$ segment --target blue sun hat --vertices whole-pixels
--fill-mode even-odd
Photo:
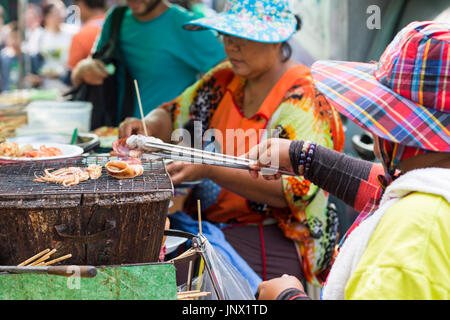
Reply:
[[[271,43],[278,43],[287,41],[296,32],[297,26],[297,21],[294,14],[290,10],[288,0],[228,0],[226,4],[223,12],[213,16],[190,21],[183,26],[184,29],[196,31],[201,30],[211,29],[221,33],[258,42]]]

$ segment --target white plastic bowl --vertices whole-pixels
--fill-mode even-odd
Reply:
[[[73,101],[36,101],[31,103],[27,106],[28,126],[32,128],[43,128],[46,132],[53,131],[60,131],[64,127],[64,131],[71,132],[77,127],[79,132],[89,132],[90,130],[91,115],[93,106],[90,102]]]

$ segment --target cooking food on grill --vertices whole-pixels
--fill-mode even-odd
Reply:
[[[107,162],[113,160],[107,156],[95,155],[84,157],[70,158],[44,162],[33,161],[4,163],[0,164],[0,235],[7,233],[8,237],[0,237],[0,265],[13,266],[34,256],[42,250],[55,248],[62,254],[72,254],[71,260],[64,260],[63,265],[116,266],[134,264],[145,264],[157,262],[161,248],[162,232],[169,202],[173,195],[173,187],[163,161],[141,161],[145,171],[141,176],[124,180],[113,178],[107,174],[104,167]],[[88,180],[67,188],[60,184],[33,182],[35,175],[44,175],[44,169],[55,168],[51,173],[61,168],[76,167],[87,169],[90,164],[96,164],[103,167],[101,177],[96,180]]]
[[[142,164],[140,160],[135,158],[130,158],[126,160],[117,160],[109,161],[105,166],[107,173],[111,176],[118,179],[127,179],[136,177],[142,175],[144,171]]]
[[[90,179],[98,179],[101,175],[101,166],[93,164],[86,168],[74,167],[68,167],[49,172],[54,169],[44,169],[44,175],[40,176],[35,175],[36,179],[33,181],[38,182],[49,182],[53,183],[60,184],[67,187],[76,185],[83,181]]]
[[[147,143],[164,144],[164,142],[158,138],[140,135],[132,135],[134,136],[130,136],[126,141],[126,145],[132,148],[139,149],[143,149],[145,144]],[[159,151],[159,149],[157,148],[151,148],[145,147],[146,151],[150,152],[155,151]],[[121,139],[121,140],[125,140],[125,139]]]
[[[21,158],[19,157],[34,158],[57,156],[63,155],[62,151],[58,148],[54,147],[47,147],[43,144],[39,149],[35,149],[29,144],[25,145],[21,147],[15,142],[4,142],[0,144],[0,156],[13,157]]]
[[[135,150],[131,148],[127,145],[127,140],[128,139],[124,138],[115,141],[112,143],[112,147],[113,151],[110,152],[111,155],[126,158],[130,157],[131,158],[140,158],[143,152],[139,150]]]
[[[89,178],[93,180],[100,178],[102,171],[102,167],[98,165],[92,164],[88,166],[87,170],[89,174]]]

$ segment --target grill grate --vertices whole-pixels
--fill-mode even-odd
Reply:
[[[131,179],[127,179],[119,180],[108,175],[104,167],[105,164],[113,158],[107,157],[84,157],[84,158],[61,160],[34,162],[4,164],[0,165],[0,195],[5,196],[36,195],[79,194],[138,193],[151,193],[164,191],[168,191],[172,192],[173,188],[172,184],[169,178],[163,161],[143,161],[144,172],[141,176]],[[35,175],[42,175],[45,169],[52,168],[57,169],[72,166],[86,167],[91,164],[97,164],[102,166],[102,176],[96,180],[89,180],[81,182],[77,185],[68,187],[52,183],[46,183],[34,182]]]

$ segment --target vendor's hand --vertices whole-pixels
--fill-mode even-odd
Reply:
[[[120,124],[119,129],[119,139],[124,138],[126,138],[132,135],[145,134],[145,132],[143,126],[142,120],[140,119],[130,117],[128,118],[127,118]],[[148,136],[152,136],[152,132],[148,125],[146,125],[147,127],[147,132]]]
[[[78,76],[77,77],[80,81],[86,83],[90,85],[102,85],[104,81],[109,75],[105,65],[102,61],[96,59],[88,58],[79,62],[76,67]]]
[[[282,277],[276,278],[266,281],[262,282],[258,287],[258,300],[276,300],[279,295],[286,289],[295,288],[304,291],[303,285],[301,283],[296,277],[287,275],[283,275]]]
[[[42,77],[38,75],[34,74],[29,74],[25,77],[24,81],[32,87],[37,87],[41,85],[43,81]]]
[[[264,141],[250,150],[245,156],[247,158],[255,161],[256,162],[250,165],[250,175],[254,178],[258,178],[261,169],[268,166],[275,166],[284,171],[294,172],[293,171],[289,155],[289,150],[292,140],[272,138]],[[267,180],[279,179],[281,175],[279,172],[275,174],[263,174],[262,176]]]
[[[176,161],[168,164],[167,167],[168,173],[170,174],[172,181],[174,185],[180,184],[182,182],[194,181],[209,177],[210,166],[204,164],[200,164],[190,163],[180,161]]]
[[[60,74],[59,74],[55,72],[48,72],[46,73],[42,73],[42,76],[46,77],[44,78],[53,79],[58,79],[60,78]]]

